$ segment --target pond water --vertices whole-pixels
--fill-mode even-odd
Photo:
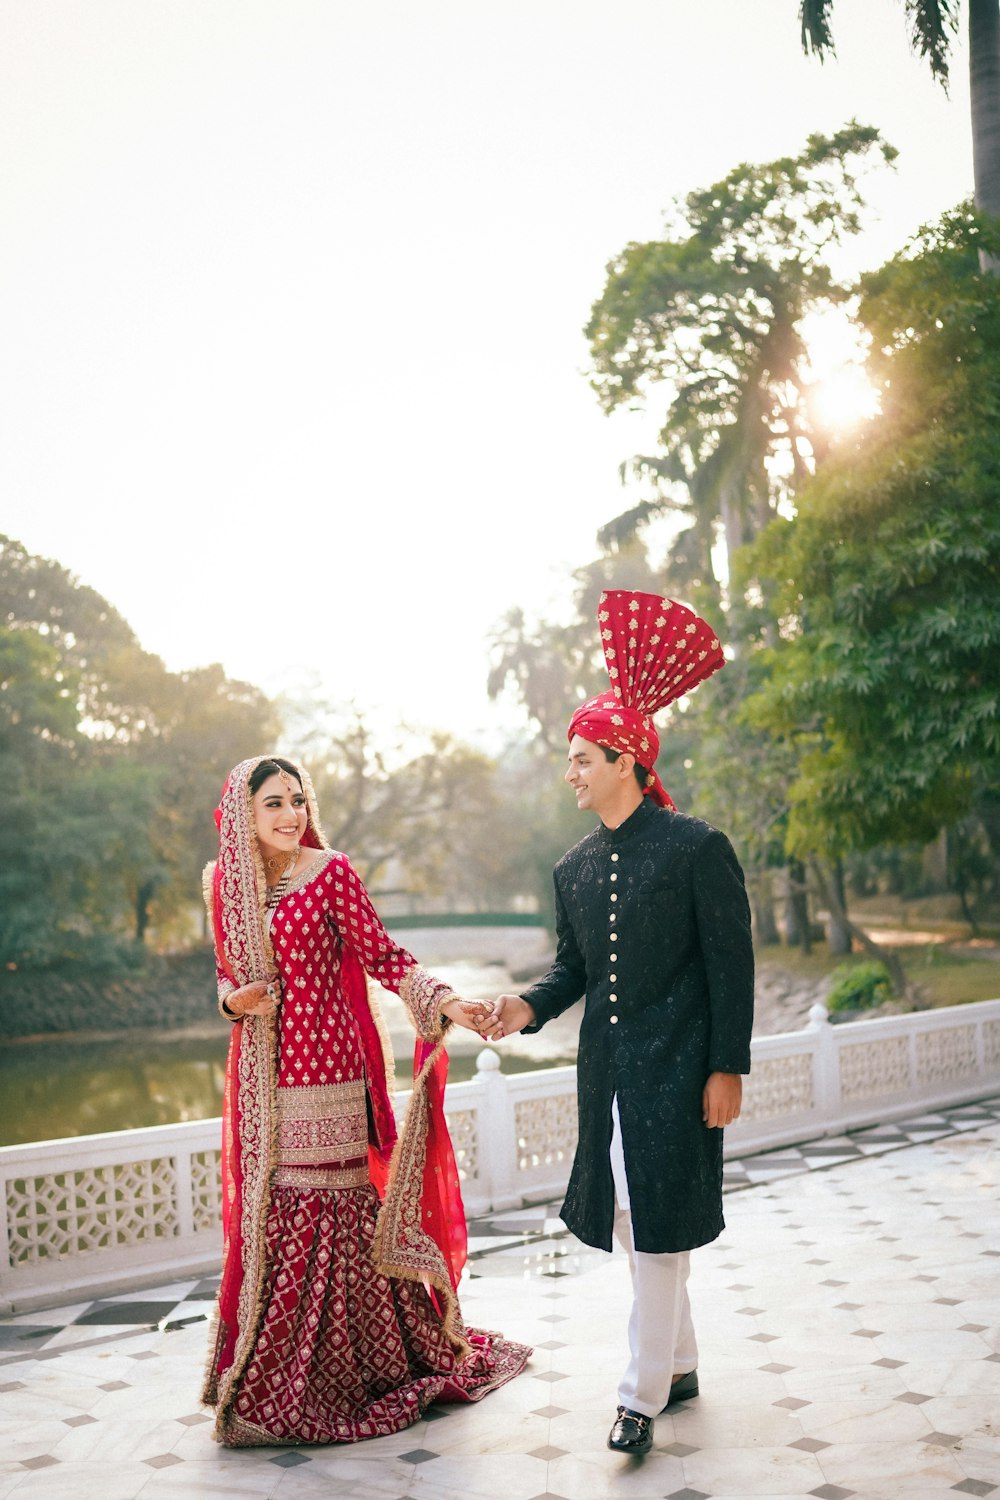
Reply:
[[[5,1045],[0,1054],[0,1146],[213,1117],[220,1115],[229,1027],[210,1022],[183,1032],[144,1031],[94,1037],[84,1034]],[[500,965],[455,962],[436,966],[435,971],[463,994],[491,996],[511,988],[510,976]],[[401,1004],[388,997],[384,1007],[397,1065],[397,1087],[406,1088],[412,1075],[413,1036]],[[483,1042],[472,1032],[451,1033],[449,1081],[458,1082],[473,1077]],[[508,1073],[573,1062],[574,1055],[534,1054],[516,1037],[504,1045],[502,1067]]]

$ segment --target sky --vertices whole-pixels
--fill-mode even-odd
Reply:
[[[102,592],[174,671],[220,661],[228,674],[279,694],[356,703],[378,723],[442,728],[484,744],[517,722],[512,705],[490,706],[485,692],[490,629],[514,606],[533,616],[561,609],[573,570],[596,556],[596,528],[627,507],[618,465],[647,444],[649,417],[603,414],[588,384],[584,327],[607,263],[627,242],[659,236],[671,201],[746,162],[800,151],[809,132],[835,130],[852,117],[879,127],[901,158],[868,184],[873,215],[852,253],[855,270],[881,263],[919,227],[973,189],[964,36],[955,47],[949,96],[910,52],[899,0],[840,0],[833,10],[838,58],[822,65],[801,55],[795,0],[313,0],[2,0],[0,21],[0,528]]]

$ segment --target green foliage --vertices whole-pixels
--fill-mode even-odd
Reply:
[[[770,887],[770,871],[784,865],[790,787],[795,778],[796,764],[793,748],[781,739],[760,734],[747,719],[746,704],[761,685],[761,664],[752,652],[737,657],[712,682],[708,691],[694,694],[682,721],[690,768],[687,778],[685,810],[693,811],[725,830],[739,850],[752,892],[763,900]],[[673,745],[675,731],[671,732],[666,749]]]
[[[181,674],[168,673],[160,659],[143,651],[125,621],[108,603],[55,562],[32,556],[20,543],[0,537],[0,769],[10,811],[0,825],[0,963],[44,966],[62,960],[105,965],[116,952],[129,963],[133,942],[154,924],[161,939],[187,930],[197,900],[199,871],[213,851],[212,809],[226,769],[272,733],[273,711],[259,690],[227,680],[219,666]]]
[[[957,29],[957,0],[905,0],[906,16],[912,49],[928,61],[934,77],[943,84],[947,84],[949,56],[952,39]],[[800,0],[800,20],[803,49],[822,58],[835,52],[830,15],[835,0]]]
[[[76,699],[78,676],[70,669],[66,670],[55,645],[35,633],[0,628],[0,752],[32,762],[43,743],[71,743],[76,737],[77,718]]]
[[[877,960],[840,965],[831,976],[831,986],[826,999],[827,1008],[834,1012],[871,1009],[891,998],[892,990],[891,978],[885,965]]]
[[[860,318],[873,337],[872,370],[883,392],[883,414],[851,445],[832,455],[800,497],[795,521],[776,521],[741,562],[742,583],[754,582],[769,604],[759,611],[757,642],[768,679],[748,709],[756,729],[789,739],[799,757],[788,846],[797,853],[835,854],[885,841],[925,840],[970,809],[979,790],[1000,782],[1000,447],[1000,279],[980,273],[978,251],[1000,249],[998,232],[962,209],[864,282]]]
[[[31,555],[19,541],[0,535],[0,626],[15,632],[29,632],[54,649],[62,671],[73,675],[80,719],[86,719],[93,735],[109,738],[129,739],[142,715],[135,713],[137,664],[144,656],[131,629],[117,611],[93,589],[81,583],[57,562]],[[163,674],[162,663],[149,658]],[[133,710],[122,705],[127,697]]]
[[[832,275],[826,258],[829,250],[860,230],[860,171],[872,161],[891,162],[896,154],[873,128],[851,123],[832,136],[812,135],[800,156],[736,168],[713,186],[687,195],[677,220],[678,238],[630,245],[609,265],[607,283],[585,330],[591,345],[595,389],[606,411],[662,391],[668,404],[657,453],[634,459],[631,472],[651,482],[654,495],[603,528],[601,544],[619,543],[659,509],[677,512],[689,524],[671,562],[677,586],[693,597],[713,579],[711,554],[721,526],[729,551],[752,539],[806,474],[803,452],[809,433],[801,370],[805,353],[798,327],[807,311],[842,299],[847,293]]]
[[[644,462],[663,484],[658,496],[605,528],[592,581],[687,595],[712,618],[709,550],[721,527],[741,540],[766,522],[753,544],[730,553],[732,585],[726,625],[734,659],[712,688],[673,710],[663,738],[662,773],[682,805],[731,831],[747,870],[758,916],[768,914],[772,870],[791,858],[822,884],[825,865],[867,850],[915,849],[952,827],[951,878],[967,913],[1000,869],[1000,279],[980,272],[1000,254],[998,225],[963,206],[861,284],[858,320],[871,345],[868,368],[881,393],[882,414],[852,438],[822,452],[814,478],[790,456],[808,432],[796,389],[798,321],[810,305],[846,295],[823,263],[826,244],[856,230],[861,202],[854,168],[868,156],[893,154],[873,132],[854,127],[834,138],[815,138],[797,160],[739,169],[715,187],[688,197],[685,238],[628,248],[614,265],[590,324],[598,392],[608,410],[662,385],[669,402],[661,456]],[[513,687],[555,757],[572,707],[604,682],[590,598],[579,575],[572,617],[530,626],[520,612],[510,615],[496,637],[491,692]],[[662,569],[635,550],[634,525],[666,505],[689,517]],[[833,183],[847,184],[843,215]]]
[[[107,602],[53,561],[33,557],[18,543],[0,538],[0,765],[10,810],[0,825],[0,962],[10,968],[50,968],[61,963],[108,971],[140,964],[147,932],[163,947],[189,939],[201,926],[200,874],[218,847],[212,815],[227,770],[247,755],[278,744],[277,711],[255,687],[228,679],[219,665],[171,674],[157,657],[143,651],[126,623]],[[331,843],[350,852],[366,879],[393,890],[490,910],[537,895],[548,909],[548,869],[543,893],[538,887],[532,815],[546,781],[516,756],[497,762],[441,733],[429,733],[417,749],[409,731],[398,746],[377,741],[360,714],[305,707],[291,745],[313,771]]]

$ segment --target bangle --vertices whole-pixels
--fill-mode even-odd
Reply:
[[[229,1007],[224,997],[220,1002],[220,1008],[223,1015],[227,1018],[234,1022],[242,1018],[243,1012],[233,1012]]]

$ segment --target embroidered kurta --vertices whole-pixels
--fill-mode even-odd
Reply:
[[[466,1347],[455,1347],[429,1286],[380,1271],[375,1234],[380,1200],[368,1166],[385,1160],[395,1134],[385,1088],[370,1073],[381,1054],[369,1007],[357,997],[361,969],[402,996],[421,1035],[440,1032],[439,1004],[450,992],[387,935],[356,872],[343,854],[324,848],[287,890],[271,917],[269,937],[282,994],[278,1025],[266,1030],[258,1019],[239,1022],[233,1130],[234,1150],[247,1160],[267,1157],[267,1180],[260,1197],[260,1224],[246,1251],[237,1329],[218,1319],[205,1399],[217,1405],[217,1436],[229,1446],[347,1442],[398,1431],[414,1422],[432,1400],[476,1400],[520,1371],[530,1351],[519,1345],[458,1326]],[[414,1201],[444,1203],[447,1195],[424,1194],[417,1180]],[[220,998],[236,988],[219,966]],[[464,1234],[464,1223],[442,1228]]]
[[[585,995],[578,1056],[579,1141],[561,1217],[582,1241],[610,1251],[615,1197],[608,1151],[612,1133],[611,1102],[617,1093],[636,1250],[657,1253],[684,1251],[713,1240],[722,1231],[722,1131],[702,1124],[702,1090],[711,1071],[748,1073],[753,1006],[753,960],[749,911],[742,873],[726,836],[699,820],[643,802],[615,831],[601,825],[566,854],[554,869],[558,953],[548,973],[523,995],[536,1011],[535,1031]]]

